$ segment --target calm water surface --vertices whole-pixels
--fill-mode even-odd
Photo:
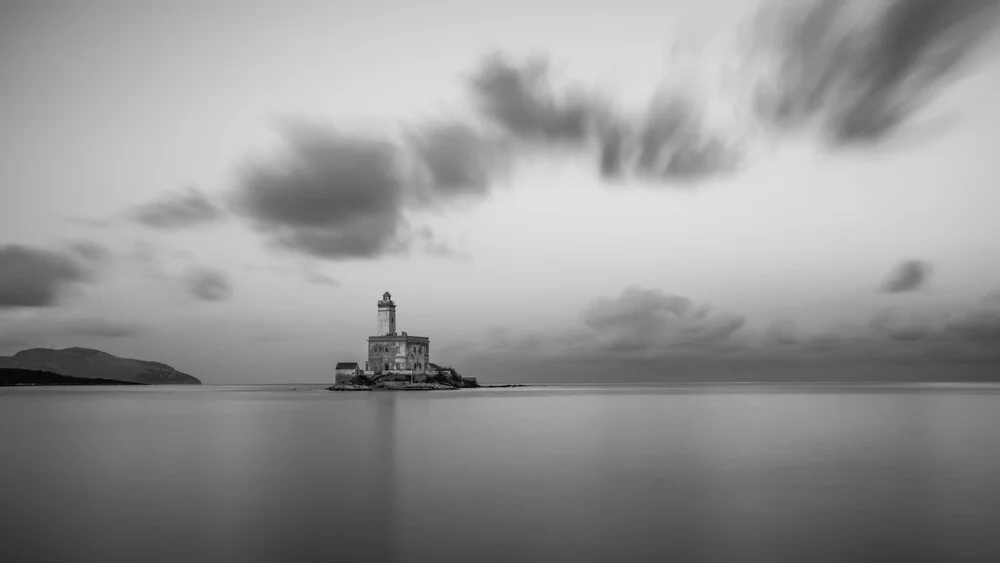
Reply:
[[[9,388],[0,392],[0,561],[738,561],[743,562],[910,561],[1000,561],[1000,386],[728,386],[560,387],[446,392],[336,393],[305,386],[106,388]]]

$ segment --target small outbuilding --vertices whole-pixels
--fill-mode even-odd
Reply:
[[[360,374],[362,370],[357,362],[337,362],[335,369],[335,383],[348,383],[353,378]]]

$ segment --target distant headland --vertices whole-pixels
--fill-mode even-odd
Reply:
[[[115,386],[119,385],[128,386],[143,386],[148,384],[143,383],[97,378],[85,378],[66,376],[47,371],[13,368],[0,368],[0,387],[21,386]]]
[[[463,376],[452,367],[443,367],[430,361],[430,337],[408,335],[405,331],[396,334],[396,305],[388,291],[377,304],[377,322],[376,335],[368,337],[368,358],[363,367],[357,362],[337,362],[335,369],[335,384],[328,389],[335,391],[352,391],[378,389],[399,390],[439,390],[480,387],[476,378]]]
[[[168,365],[156,362],[118,357],[98,350],[74,347],[58,350],[54,349],[36,348],[21,351],[11,356],[0,356],[0,372],[5,372],[4,379],[11,381],[21,378],[27,378],[21,383],[40,385],[56,385],[79,384],[64,379],[62,383],[51,375],[111,382],[99,384],[119,384],[115,382],[130,384],[185,384],[198,385],[202,382],[193,376],[176,370]],[[24,371],[32,371],[47,375],[40,375],[33,382]]]

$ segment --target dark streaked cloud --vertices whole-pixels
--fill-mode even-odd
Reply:
[[[886,293],[900,293],[916,291],[920,289],[926,284],[929,279],[932,269],[931,265],[926,262],[918,260],[906,260],[897,265],[889,274],[884,281],[882,285],[881,290]]]
[[[734,171],[742,159],[735,139],[727,139],[707,128],[700,108],[676,93],[655,99],[639,127],[631,157],[623,144],[619,159],[623,163],[622,172],[628,173],[627,163],[632,161],[632,174],[637,177],[661,181],[694,181]],[[611,150],[604,144],[604,150]],[[602,161],[602,170],[606,169]]]
[[[185,277],[187,292],[201,301],[222,301],[227,300],[234,294],[231,282],[226,274],[220,271],[209,269],[194,269],[189,271]]]
[[[72,285],[86,281],[88,277],[87,270],[70,255],[62,253],[18,245],[0,245],[0,308],[25,307],[46,307],[56,305],[62,293]]]
[[[845,144],[879,140],[897,131],[942,87],[955,77],[957,70],[968,61],[995,25],[1000,0],[884,0],[880,1],[811,0],[800,3],[789,3],[765,13],[758,35],[766,57],[773,57],[777,65],[776,73],[761,84],[755,109],[764,122],[784,129],[798,127],[815,118],[832,144]]]
[[[134,221],[149,227],[161,229],[172,229],[194,227],[220,220],[223,216],[222,210],[217,206],[202,192],[194,188],[189,189],[168,195],[159,200],[137,206],[130,211],[129,215]]]
[[[591,101],[578,92],[558,92],[551,83],[549,62],[545,58],[536,57],[520,64],[503,55],[495,53],[484,58],[479,67],[470,80],[471,90],[481,112],[507,132],[515,137],[531,141],[580,143],[586,139],[590,129],[593,109]]]
[[[693,182],[733,171],[742,158],[737,145],[738,137],[732,131],[716,132],[707,127],[702,109],[692,101],[694,94],[675,88],[661,91],[653,95],[649,107],[639,119],[629,118],[614,110],[610,102],[597,96],[586,94],[582,89],[558,88],[552,84],[549,62],[538,57],[519,64],[507,56],[493,55],[484,60],[471,80],[472,91],[482,113],[512,138],[526,142],[525,150],[564,146],[596,151],[596,168],[604,179],[614,179],[631,177],[653,181],[660,184]]]

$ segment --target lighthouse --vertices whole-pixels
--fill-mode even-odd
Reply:
[[[385,292],[378,304],[378,311],[376,336],[396,336],[396,318],[395,303],[392,301],[390,292]]]
[[[424,376],[429,371],[429,338],[409,335],[405,332],[397,333],[396,322],[396,307],[389,292],[385,292],[378,303],[377,334],[368,338],[368,359],[367,370],[379,374],[389,372],[403,374]]]

